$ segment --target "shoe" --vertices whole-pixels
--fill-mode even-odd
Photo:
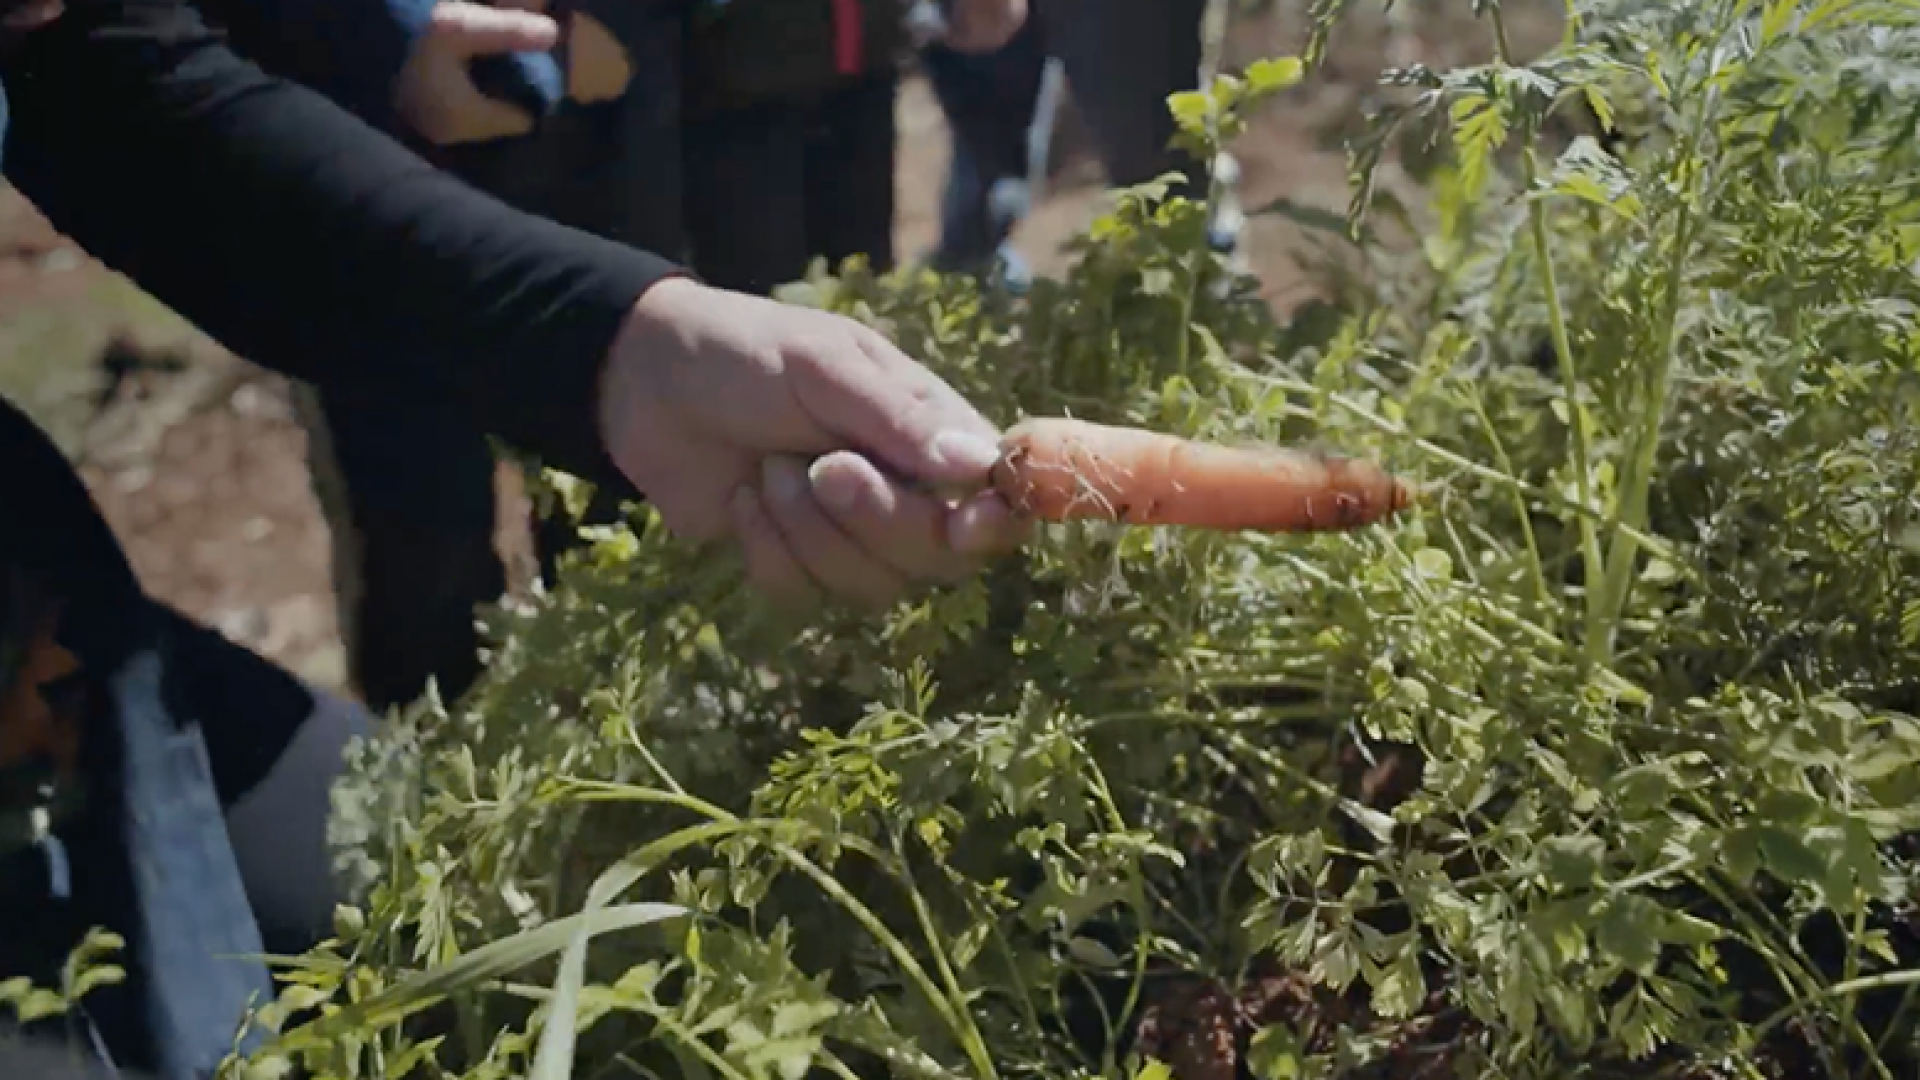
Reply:
[[[1015,297],[1024,297],[1031,289],[1033,274],[1031,267],[1021,255],[1010,244],[1004,244],[997,250],[991,280]]]
[[[1207,233],[1208,246],[1216,253],[1225,256],[1231,274],[1237,276],[1251,274],[1251,264],[1245,249],[1245,235],[1247,219],[1239,194],[1240,170],[1237,160],[1230,155],[1224,153],[1217,156],[1213,164],[1217,196],[1210,209]],[[1218,289],[1224,291],[1231,283],[1229,278],[1219,284]]]

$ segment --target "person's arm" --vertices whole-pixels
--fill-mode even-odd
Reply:
[[[663,259],[520,213],[442,173],[307,88],[267,76],[228,49],[193,9],[177,0],[70,0],[64,18],[24,39],[6,59],[5,76],[12,113],[6,157],[10,178],[65,234],[238,353],[324,387],[371,388],[462,402],[482,427],[562,468],[597,477],[612,476],[594,419],[597,381],[603,359],[642,292],[678,269]]]

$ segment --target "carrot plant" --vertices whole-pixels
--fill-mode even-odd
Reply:
[[[671,541],[644,510],[600,534],[553,594],[494,612],[489,677],[463,702],[424,702],[359,751],[336,820],[343,869],[356,890],[331,943],[283,965],[288,991],[257,1019],[279,1036],[232,1071],[265,1078],[294,1062],[324,1080],[684,1077],[694,1080],[1335,1077],[1908,1077],[1920,1069],[1920,521],[1915,305],[1920,302],[1920,37],[1911,0],[1607,0],[1570,6],[1564,41],[1537,59],[1514,55],[1499,5],[1476,4],[1494,61],[1464,70],[1390,72],[1397,93],[1354,142],[1355,203],[1333,241],[1358,248],[1341,288],[1299,320],[1282,321],[1207,247],[1205,207],[1157,184],[1121,193],[1076,245],[1070,267],[1019,299],[919,270],[877,279],[854,264],[790,294],[877,324],[1004,421],[1064,415],[1223,443],[1316,446],[1374,460],[1436,494],[1390,521],[1347,532],[1281,535],[1142,529],[1089,520],[1048,526],[1027,555],[885,615],[782,623],[739,590],[736,568]],[[1321,4],[1306,62],[1268,61],[1171,104],[1195,150],[1219,150],[1260,99],[1290,93],[1340,32],[1337,4]],[[1420,198],[1385,203],[1376,170],[1408,136],[1445,149]],[[1418,243],[1390,249],[1371,225],[1387,209],[1416,227]]]

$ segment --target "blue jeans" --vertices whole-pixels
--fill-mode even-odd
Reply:
[[[995,210],[991,196],[995,183],[1024,178],[1027,171],[1027,132],[1033,118],[1047,56],[1038,22],[1032,19],[1005,48],[985,56],[969,55],[936,45],[925,50],[924,68],[952,132],[952,156],[942,202],[941,238],[934,264],[944,270],[977,270],[990,263],[1018,222]]]

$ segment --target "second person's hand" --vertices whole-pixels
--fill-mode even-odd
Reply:
[[[869,607],[885,606],[920,583],[957,581],[977,571],[985,559],[1019,548],[1028,529],[986,485],[997,454],[998,430],[947,384],[871,329],[845,317],[670,278],[645,293],[616,344],[602,378],[600,428],[612,458],[676,534],[695,541],[732,541],[742,553],[751,584],[777,601],[798,606],[833,599]]]
[[[437,145],[446,146],[526,135],[534,129],[535,119],[523,110],[488,96],[474,83],[469,65],[478,58],[521,52],[544,52],[555,48],[560,32],[553,19],[536,11],[457,0],[440,0],[433,10],[432,21],[395,82],[394,102],[397,112],[420,136]]]
[[[634,74],[631,61],[623,45],[601,21],[585,11],[574,11],[570,16],[568,69],[567,73],[568,95],[572,100],[585,104],[597,104],[614,100],[626,92]]]
[[[954,0],[947,18],[946,45],[960,52],[978,54],[990,53],[1005,47],[1020,31],[1029,17],[1029,0]]]

